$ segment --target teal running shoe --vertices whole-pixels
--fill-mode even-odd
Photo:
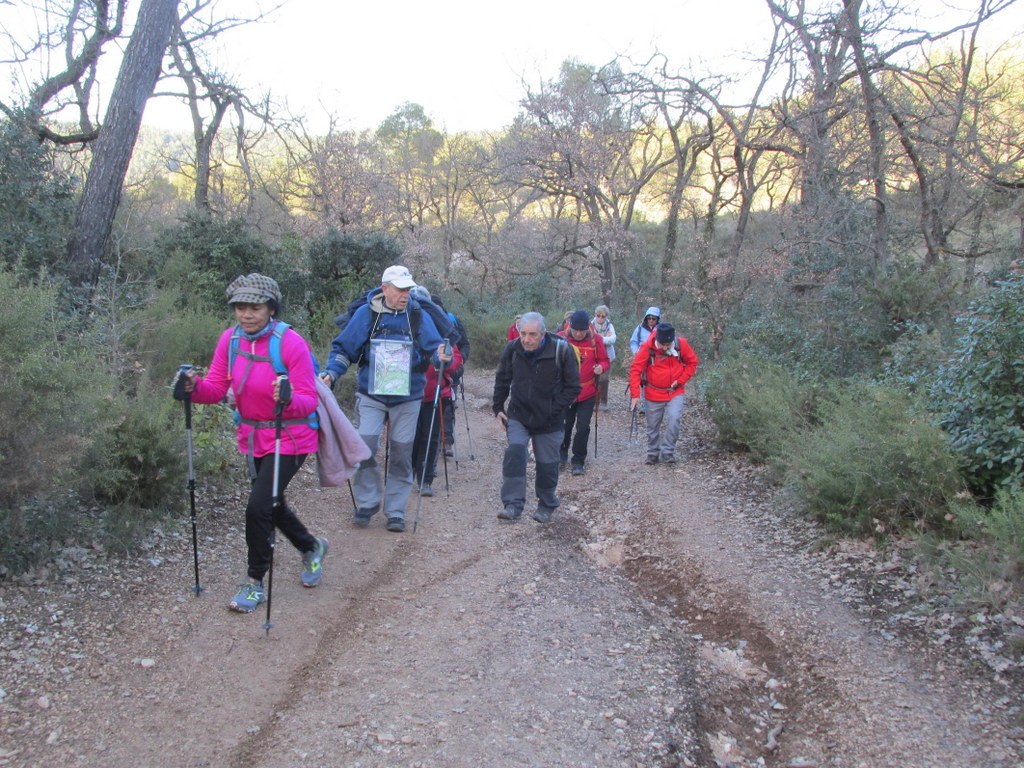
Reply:
[[[239,586],[239,590],[229,603],[229,609],[235,611],[243,613],[251,613],[262,603],[266,601],[266,594],[262,582],[247,582]]]
[[[322,563],[327,554],[329,547],[327,539],[318,537],[316,540],[316,547],[311,551],[303,554],[303,570],[301,576],[302,586],[309,588],[316,587],[320,582],[322,575]]]

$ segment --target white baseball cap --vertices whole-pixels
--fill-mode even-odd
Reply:
[[[401,289],[412,288],[416,284],[408,268],[401,265],[391,265],[384,272],[381,279],[382,284],[389,283],[397,288]]]

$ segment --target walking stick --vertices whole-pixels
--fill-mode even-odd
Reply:
[[[472,441],[470,430],[468,411],[466,407],[465,397],[464,378],[460,383],[461,395],[463,406],[463,410],[465,418],[466,428],[471,460],[476,460],[473,452]]]
[[[425,472],[434,426],[437,416],[439,404],[439,399],[445,364],[441,359],[438,373],[433,405],[430,424],[428,431],[426,444],[420,470],[420,483],[418,491],[418,498],[413,520],[413,533],[416,532],[419,517],[422,506],[422,492],[425,481]],[[448,339],[444,339],[446,354],[450,354],[450,343]]]
[[[352,483],[350,478],[347,482],[348,488],[350,492],[350,495],[352,502],[354,514],[358,512],[357,505],[355,498]]]
[[[385,487],[387,483],[389,460],[389,432],[390,416],[388,412],[385,417],[383,433],[385,448],[385,461],[383,477],[383,480]]]
[[[195,475],[193,458],[194,450],[192,431],[192,407],[191,394],[185,391],[186,374],[192,369],[192,365],[184,364],[179,367],[179,373],[174,386],[174,398],[183,402],[185,421],[187,456],[187,488],[189,492],[191,529],[194,567],[195,584],[192,591],[198,596],[202,591],[200,584],[197,535],[197,522],[195,498]]]
[[[639,440],[637,418],[637,409],[633,408],[631,411],[631,423],[628,444],[632,445],[634,443],[638,444]]]
[[[600,374],[595,374],[595,385],[597,389],[597,394],[595,395],[594,420],[594,457],[596,458],[598,454],[598,428],[599,418],[598,414],[600,409]]]
[[[272,514],[270,540],[270,560],[268,572],[266,620],[263,627],[268,636],[272,626],[271,613],[274,552],[276,541],[276,517],[283,504],[279,486],[280,468],[280,454],[283,413],[285,405],[291,398],[291,392],[290,381],[286,375],[280,375],[278,379],[278,400],[275,410],[275,445],[273,461],[272,501]]]
[[[447,454],[444,449],[445,443],[445,428],[443,398],[438,398],[436,402],[441,417],[439,421],[439,438],[438,449],[442,453],[445,481],[446,496],[450,496],[449,489],[449,479],[447,461]],[[439,380],[438,391],[440,391],[441,385]],[[429,441],[428,443],[427,452],[429,456]],[[436,462],[436,450],[435,452],[435,464]]]

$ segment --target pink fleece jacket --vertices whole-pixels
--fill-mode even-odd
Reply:
[[[238,409],[242,417],[249,420],[273,423],[275,416],[273,388],[276,375],[271,362],[254,362],[236,353],[232,372],[228,372],[229,347],[234,327],[230,327],[220,337],[205,377],[198,378],[192,396],[192,402],[210,404],[223,400],[230,386]],[[281,339],[281,358],[287,370],[292,390],[292,400],[283,412],[283,420],[304,419],[316,410],[318,401],[311,354],[305,339],[292,329],[288,329]],[[282,429],[281,453],[289,456],[316,453],[318,446],[318,433],[305,423],[285,425]],[[253,456],[259,457],[274,453],[275,428],[256,428],[253,443]],[[269,358],[269,342],[271,334],[266,334],[254,342],[241,339],[238,349]],[[255,427],[244,423],[238,426],[237,437],[239,452],[249,454],[249,441]]]

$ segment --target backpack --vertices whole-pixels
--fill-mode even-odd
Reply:
[[[269,340],[268,356],[255,355],[247,351],[240,349],[241,333],[241,326],[236,324],[231,337],[228,350],[228,375],[231,376],[235,359],[239,355],[254,362],[270,362],[277,376],[287,376],[288,372],[281,355],[281,344],[283,336],[291,326],[283,321],[274,320]],[[316,410],[306,418],[294,420],[284,420],[283,424],[305,423],[313,429],[318,429],[319,425]],[[236,423],[245,423],[236,407],[235,412]],[[319,363],[311,353],[315,374],[319,369]]]
[[[426,311],[433,321],[441,337],[457,345],[461,344],[464,338],[453,325],[446,312],[431,301],[423,300],[417,300],[418,308],[411,308],[407,311],[410,322],[410,328],[413,339],[417,337],[421,321],[420,312]],[[347,307],[345,312],[335,318],[335,324],[338,328],[338,333],[341,333],[359,308],[368,303],[367,293],[363,293],[351,301]],[[371,306],[370,311],[372,316],[371,329],[375,329],[379,315]],[[357,367],[365,358],[369,339],[357,361]],[[429,361],[416,367],[419,372],[425,371]]]

